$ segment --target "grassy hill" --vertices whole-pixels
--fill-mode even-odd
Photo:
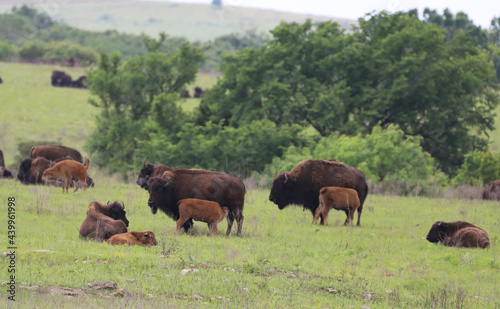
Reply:
[[[209,40],[221,35],[231,33],[242,33],[250,29],[255,29],[259,31],[267,31],[275,27],[281,21],[293,21],[302,22],[309,18],[318,21],[333,20],[347,28],[356,21],[345,19],[335,19],[328,17],[305,15],[267,10],[226,6],[221,9],[214,9],[211,5],[153,1],[109,0],[100,1],[90,0],[79,0],[75,1],[62,1],[51,8],[49,12],[54,19],[82,29],[100,31],[115,29],[121,32],[138,34],[143,33],[156,37],[161,30],[172,36],[183,36],[190,40]],[[21,2],[32,4],[36,7],[40,7],[40,1],[30,0],[19,1],[7,0],[0,3],[0,12],[10,10],[13,5],[19,6]]]

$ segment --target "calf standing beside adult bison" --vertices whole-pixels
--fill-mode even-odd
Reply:
[[[143,167],[137,181],[142,187],[146,187],[149,192],[149,197],[148,204],[155,215],[159,209],[176,221],[180,218],[178,206],[178,201],[188,198],[195,198],[203,200],[213,201],[228,207],[229,211],[227,218],[228,226],[226,236],[230,235],[234,219],[238,224],[237,235],[241,234],[244,217],[243,215],[244,199],[246,191],[245,186],[241,180],[236,177],[226,174],[210,171],[194,169],[180,169],[174,170],[169,168],[160,176],[151,177],[155,167],[144,162]],[[186,232],[194,224],[191,218],[184,223],[183,227]],[[143,185],[147,179],[147,186]]]
[[[354,189],[358,194],[360,205],[357,210],[358,214],[358,218],[357,225],[360,226],[360,218],[362,211],[364,202],[368,193],[368,187],[365,176],[361,171],[353,167],[348,166],[336,160],[309,160],[300,161],[289,173],[281,173],[274,179],[270,193],[269,200],[277,204],[280,210],[291,204],[303,205],[304,209],[309,209],[314,217],[316,210],[319,205],[319,193],[321,188],[328,186],[334,186]],[[325,223],[321,214],[321,224]],[[349,223],[347,218],[344,224]],[[349,210],[345,210],[347,216]]]

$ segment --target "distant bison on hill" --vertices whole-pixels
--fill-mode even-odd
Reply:
[[[51,82],[52,86],[59,87],[71,87],[72,85],[72,80],[71,76],[62,71],[53,70],[51,78]]]
[[[500,200],[500,180],[496,180],[491,182],[486,186],[486,187],[483,192],[483,196],[482,196],[484,200]]]
[[[77,150],[73,148],[65,146],[59,145],[39,145],[31,148],[30,154],[32,158],[43,157],[47,159],[52,161],[56,161],[70,157],[74,160],[80,163],[83,163],[83,159],[81,153]]]
[[[484,230],[470,223],[464,221],[448,222],[437,221],[432,226],[426,237],[428,241],[433,243],[442,242],[444,246],[467,247],[489,248],[490,242],[488,235]]]
[[[364,202],[368,193],[368,187],[365,176],[361,171],[353,167],[348,166],[336,160],[309,160],[300,161],[289,173],[281,173],[274,179],[270,193],[269,200],[278,206],[280,210],[291,204],[303,205],[304,209],[309,209],[314,217],[316,210],[319,205],[319,193],[320,189],[326,186],[334,186],[354,189],[358,194],[360,205],[357,210],[358,214],[358,218],[357,225],[360,226],[360,218],[362,211]],[[321,214],[321,223],[324,224],[323,216]],[[345,210],[347,216],[349,210]],[[345,222],[348,223],[348,218]]]

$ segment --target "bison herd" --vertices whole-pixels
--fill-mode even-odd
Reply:
[[[159,210],[176,222],[176,232],[180,233],[181,227],[187,232],[193,225],[193,220],[205,222],[211,235],[218,235],[217,224],[225,218],[227,222],[226,236],[230,235],[235,219],[237,224],[236,235],[241,235],[244,217],[243,212],[246,189],[244,183],[238,178],[228,174],[198,169],[174,169],[162,164],[148,164],[145,158],[136,183],[149,192],[148,205],[154,216]],[[344,225],[353,225],[354,215],[357,211],[357,226],[359,226],[364,203],[368,194],[368,187],[365,176],[361,171],[336,160],[309,160],[300,161],[291,171],[279,174],[273,181],[269,198],[281,210],[290,205],[301,205],[312,213],[314,225],[320,218],[320,224],[328,225],[327,217],[331,208],[345,212],[346,217]],[[67,192],[70,185],[75,185],[75,193],[78,189],[78,185],[82,185],[85,190],[95,184],[88,175],[89,159],[84,162],[80,152],[70,147],[55,145],[32,146],[30,158],[21,159],[17,177],[23,184],[39,184],[60,185]],[[129,221],[126,217],[125,205],[116,201],[105,204],[94,200],[88,205],[87,215],[80,228],[80,236],[98,241],[105,241],[110,244],[121,244],[151,246],[158,244],[152,231],[141,232],[128,232]],[[487,234],[483,229],[465,221],[449,222],[439,221],[433,224],[426,238],[431,243],[441,242],[446,246],[487,248],[491,245]],[[490,182],[484,191],[483,198],[500,200],[500,180]],[[6,170],[2,151],[0,149],[0,177],[13,178],[12,172]]]

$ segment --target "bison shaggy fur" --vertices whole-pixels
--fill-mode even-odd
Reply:
[[[355,212],[360,205],[359,197],[356,191],[352,189],[340,187],[325,187],[320,190],[319,199],[319,206],[316,210],[313,221],[313,224],[316,224],[318,218],[321,214],[323,217],[324,225],[328,225],[327,221],[328,213],[332,207],[337,210],[342,210],[346,212],[347,218],[344,224],[345,226],[348,222],[350,226],[352,226],[353,218]]]
[[[43,172],[47,169],[53,166],[55,162],[48,160],[43,157],[37,157],[36,159],[30,158],[20,160],[20,165],[17,177],[22,183],[27,184],[39,184],[43,183],[42,179]]]
[[[162,164],[152,164],[146,163],[146,159],[145,159],[137,180],[136,183],[140,186],[146,190],[149,190],[148,184],[148,180],[153,177],[157,177],[162,176],[165,171],[172,171],[173,169]]]
[[[125,244],[130,245],[149,246],[153,245],[154,246],[158,244],[156,240],[155,235],[152,231],[142,232],[133,231],[125,233],[117,234],[110,237],[106,242],[112,245],[123,245]]]
[[[228,206],[229,212],[227,218],[228,226],[226,235],[230,235],[234,219],[238,223],[237,235],[241,234],[244,215],[243,217],[244,198],[246,191],[245,186],[241,180],[231,175],[211,171],[192,169],[179,169],[177,170],[167,171],[160,177],[154,177],[150,178],[148,183],[149,189],[149,198],[148,203],[154,215],[159,209],[176,221],[180,218],[178,203],[181,199],[194,198],[216,202],[220,205]],[[189,218],[183,226],[186,232],[193,225],[192,220]]]
[[[500,180],[496,180],[489,183],[484,190],[482,198],[485,200],[500,200]]]
[[[81,237],[90,238],[99,241],[107,240],[107,239],[116,234],[126,233],[129,222],[126,216],[125,206],[116,201],[105,205],[98,201],[94,201],[89,204],[87,211],[87,216],[81,225],[79,232]]]
[[[59,87],[71,87],[72,85],[72,77],[64,72],[62,71],[54,70],[52,73],[51,78],[51,82],[52,86]]]
[[[364,202],[368,193],[368,187],[365,176],[361,171],[353,167],[348,166],[336,160],[309,160],[300,161],[290,172],[279,174],[273,181],[269,199],[273,203],[277,204],[280,210],[291,204],[303,205],[304,209],[309,209],[314,217],[316,210],[319,205],[319,197],[318,193],[320,189],[326,186],[332,186],[350,188],[355,190],[359,196],[360,205],[357,210],[358,214],[358,218],[357,225],[360,226],[360,218],[362,211]],[[323,216],[320,215],[322,225],[324,222]],[[349,210],[345,210],[347,216]]]
[[[464,221],[448,222],[436,221],[432,226],[426,237],[428,241],[433,243],[442,242],[445,246],[468,247],[474,247],[487,248],[490,244],[488,236],[486,232],[473,224]]]
[[[73,148],[65,146],[59,145],[39,145],[31,148],[30,155],[31,153],[31,158],[43,157],[49,160],[57,162],[63,159],[68,159],[70,158],[80,163],[84,163],[81,153],[77,150]]]
[[[201,221],[208,224],[209,231],[212,236],[218,234],[218,223],[228,216],[229,209],[226,207],[221,207],[218,203],[211,201],[189,198],[180,200],[178,203],[179,212],[180,216],[176,223],[176,232],[179,233],[181,228],[187,220],[191,218],[196,221]]]

